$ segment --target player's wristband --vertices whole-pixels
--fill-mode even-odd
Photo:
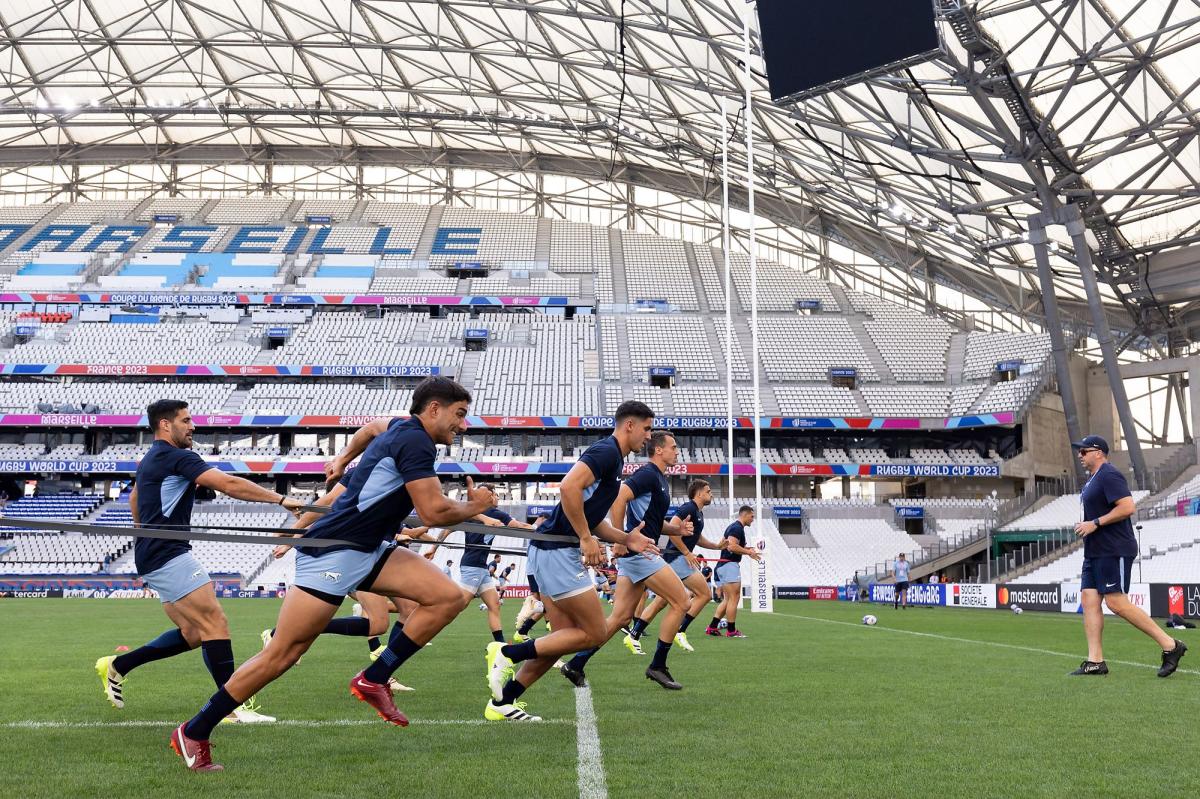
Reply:
[[[1092,521],[1093,524],[1098,528],[1102,525],[1098,516],[1097,518]]]
[[[282,506],[283,503],[286,499],[286,495],[281,495],[279,500],[276,504]]]

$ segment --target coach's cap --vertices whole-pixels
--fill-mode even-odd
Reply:
[[[1105,455],[1109,454],[1109,445],[1105,439],[1096,435],[1091,435],[1084,437],[1080,442],[1072,442],[1072,447],[1077,449],[1090,448],[1100,449]]]

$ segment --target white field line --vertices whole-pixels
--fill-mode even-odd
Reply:
[[[923,637],[946,641],[1014,650],[1077,660],[1082,659],[1078,653],[1068,653],[999,642],[964,638],[924,632],[876,626],[870,627],[858,623],[777,612],[772,615],[792,618],[809,621],[860,628],[866,631],[878,631]],[[1107,662],[1127,666],[1157,670],[1158,666],[1152,664],[1120,660],[1107,660]],[[1176,673],[1200,674],[1197,670],[1179,668]]]
[[[579,796],[583,799],[607,799],[607,789],[602,754],[590,688],[575,689],[578,762],[577,768]]]

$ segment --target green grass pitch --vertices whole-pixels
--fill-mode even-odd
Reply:
[[[742,612],[746,640],[705,638],[702,618],[693,627],[694,654],[673,650],[670,668],[686,689],[668,693],[643,678],[645,664],[614,640],[588,667],[608,795],[618,797],[1151,796],[1200,796],[1200,778],[1193,766],[1200,743],[1200,639],[1187,630],[1193,650],[1174,677],[1157,679],[1155,645],[1123,622],[1107,619],[1106,652],[1113,673],[1105,678],[1067,678],[1085,652],[1080,618],[1071,615],[850,605],[846,603],[780,601],[770,617]],[[190,717],[214,689],[198,652],[143,666],[126,683],[126,709],[117,712],[104,701],[92,662],[121,644],[136,648],[169,625],[154,601],[70,600],[2,600],[0,608],[0,790],[5,797],[388,797],[565,797],[578,795],[574,688],[553,671],[526,694],[529,709],[550,723],[519,725],[483,723],[486,619],[474,604],[396,676],[418,690],[396,698],[414,724],[405,730],[387,725],[347,693],[347,680],[367,662],[364,639],[327,636],[318,641],[298,666],[259,695],[262,707],[288,725],[220,728],[214,736],[214,756],[228,771],[205,775],[188,773],[166,745],[173,724]],[[258,651],[258,631],[272,624],[279,604],[271,600],[225,600],[239,661]],[[504,607],[508,635],[519,603],[510,600]],[[873,629],[857,623],[868,609],[881,620]]]

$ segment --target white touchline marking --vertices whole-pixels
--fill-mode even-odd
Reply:
[[[108,728],[175,728],[179,721],[143,720],[93,721],[23,720],[19,721],[0,722],[0,728],[33,730],[42,729]],[[232,726],[253,726],[257,729],[276,726],[318,728],[329,727],[383,726],[383,721],[376,719],[335,719],[321,720],[285,719],[269,724],[246,725],[240,724]],[[410,719],[410,726],[501,726],[496,723],[481,719]],[[576,724],[568,719],[548,719],[531,726],[541,724]]]
[[[592,701],[590,687],[575,689],[578,762],[577,768],[579,796],[583,799],[607,799],[607,789],[601,748]]]
[[[777,612],[774,615],[804,620],[861,628],[865,630],[873,630],[931,638],[941,640],[1022,651],[1077,660],[1081,658],[1078,654],[1060,652],[1025,646],[991,641],[964,638],[924,632],[876,626],[870,627],[858,623]],[[1156,665],[1129,661],[1108,659],[1106,662],[1141,668],[1158,669]],[[1200,674],[1200,671],[1180,668],[1176,673]]]

